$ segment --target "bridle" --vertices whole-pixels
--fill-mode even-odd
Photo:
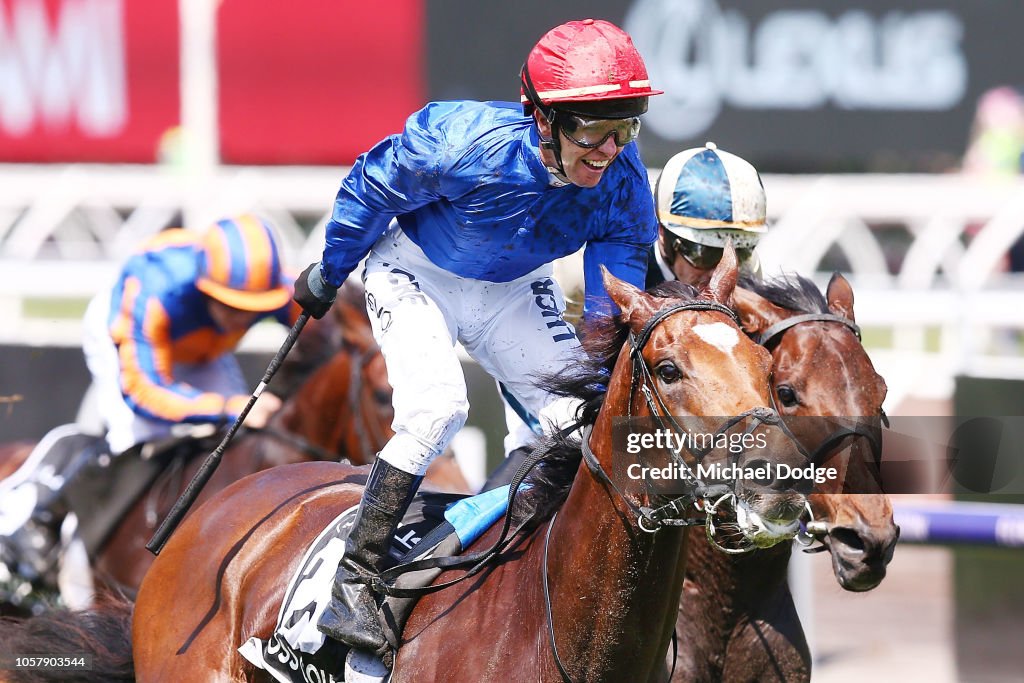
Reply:
[[[852,426],[848,424],[840,425],[820,443],[810,457],[811,462],[817,463],[826,455],[836,450],[843,441],[849,437],[866,439],[870,446],[875,467],[880,467],[882,451],[881,439],[876,429],[856,421]],[[788,330],[805,322],[819,322],[840,324],[851,330],[862,344],[862,336],[860,328],[854,321],[846,317],[828,313],[809,313],[789,317],[770,326],[757,336],[756,342],[767,349],[771,344],[781,341],[781,336]],[[796,542],[804,547],[806,552],[820,552],[826,549],[826,545],[810,548],[815,541],[828,534],[828,522],[815,520],[809,503],[806,504],[807,522],[801,522],[801,529],[796,538]],[[879,418],[885,427],[889,428],[889,420],[884,411],[880,409]],[[774,392],[772,398],[774,404]]]
[[[766,347],[788,329],[805,322],[830,322],[842,324],[850,329],[856,336],[858,341],[862,341],[861,330],[855,322],[845,317],[827,313],[809,313],[789,317],[770,326],[759,334],[755,341],[760,345]]]
[[[595,478],[608,486],[636,517],[638,527],[644,532],[654,534],[664,526],[693,526],[704,524],[708,538],[713,546],[729,554],[747,553],[756,547],[729,548],[718,542],[713,520],[719,507],[730,500],[736,501],[736,479],[730,484],[708,484],[699,479],[689,464],[669,448],[668,453],[681,470],[688,473],[686,491],[668,498],[664,504],[654,508],[637,505],[619,489],[600,463],[589,443],[593,425],[582,428],[581,449],[584,461]],[[713,311],[725,314],[739,328],[739,321],[733,309],[713,301],[691,300],[663,308],[649,319],[638,334],[630,334],[631,378],[626,418],[632,417],[634,395],[639,391],[643,396],[651,415],[662,428],[672,428],[678,433],[684,431],[672,415],[659,391],[642,353],[655,328],[672,315],[686,311]],[[687,449],[698,465],[714,447],[718,435],[723,434],[745,419],[753,418],[745,433],[750,434],[759,424],[778,425],[799,446],[793,435],[787,431],[775,408],[755,407],[730,418],[715,432],[711,447],[696,451],[687,443]],[[549,639],[557,669],[564,683],[573,683],[558,653],[548,577],[548,554],[551,534],[557,515],[556,511],[548,524],[541,567]],[[648,500],[666,499],[664,495],[652,493],[644,478]],[[690,514],[691,508],[704,512],[705,520],[693,518]],[[673,650],[677,648],[676,634],[672,633]],[[674,672],[676,656],[673,651],[673,669],[670,678]]]
[[[855,334],[859,342],[862,342],[861,330],[854,321],[846,317],[827,313],[809,313],[794,316],[775,323],[759,334],[755,341],[766,348],[775,341],[780,341],[784,332],[802,323],[813,322],[837,323],[845,326]],[[817,463],[820,457],[832,451],[841,441],[850,436],[866,438],[870,443],[874,460],[878,465],[881,455],[881,442],[877,435],[869,428],[858,423],[853,426],[841,426],[822,441],[810,456],[811,461]],[[884,411],[880,411],[880,417],[884,426],[889,427],[888,419]],[[774,404],[774,395],[771,396]]]

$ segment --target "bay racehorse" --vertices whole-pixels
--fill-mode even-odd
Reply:
[[[644,483],[620,475],[613,425],[624,416],[668,421],[672,415],[733,416],[715,432],[720,436],[740,423],[752,430],[778,417],[769,407],[769,354],[740,333],[725,304],[735,286],[736,260],[731,248],[701,294],[661,301],[607,275],[606,288],[622,312],[618,323],[605,336],[607,353],[554,388],[582,399],[583,442],[553,447],[546,465],[575,475],[570,485],[555,490],[564,501],[555,516],[524,533],[486,572],[445,591],[424,596],[411,614],[395,664],[393,681],[646,681],[661,667],[670,639],[683,579],[680,557],[685,551],[683,527],[671,525],[703,504],[701,515],[726,514],[731,529],[763,547],[791,537],[805,499],[788,480],[743,480],[730,482],[733,504],[718,507],[690,487],[685,494],[655,496]],[[133,633],[136,678],[146,683],[188,680],[252,680],[252,672],[234,648],[251,636],[269,637],[287,580],[309,543],[340,511],[357,503],[366,471],[328,463],[308,463],[257,474],[229,487],[190,517],[174,535],[145,578],[136,605]],[[768,440],[771,457],[794,466],[806,461],[780,431]],[[734,454],[717,450],[703,454],[706,465],[760,461],[762,452]],[[635,456],[637,465],[663,467],[674,462],[672,452],[656,448]],[[492,544],[499,530],[493,528],[475,543],[477,548]],[[696,469],[696,453],[684,452],[681,462]],[[533,501],[542,510],[548,501],[538,488]]]
[[[787,582],[790,549],[783,545],[746,555],[727,555],[719,552],[698,534],[690,534],[690,553],[676,627],[681,638],[673,681],[778,681],[788,683],[810,680],[811,658]],[[800,277],[782,278],[766,282],[750,281],[734,292],[734,304],[746,332],[772,351],[772,395],[783,416],[823,416],[880,418],[886,390],[861,343],[854,321],[853,294],[847,281],[838,274],[832,277],[824,297],[813,283]],[[884,577],[899,534],[888,497],[881,491],[876,460],[878,455],[877,431],[830,433],[829,420],[807,426],[827,428],[808,448],[824,447],[818,459],[823,466],[837,467],[841,476],[817,485],[810,497],[811,509],[831,556],[836,579],[845,590],[862,591],[875,587]]]

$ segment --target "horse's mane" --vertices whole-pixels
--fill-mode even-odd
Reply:
[[[629,327],[619,315],[598,317],[580,326],[584,354],[580,362],[559,372],[539,377],[539,383],[555,396],[573,398],[583,402],[575,416],[582,427],[593,425],[603,404],[612,372],[629,334]],[[557,433],[540,438],[534,445],[533,456],[540,455],[541,460],[528,478],[531,485],[528,494],[518,496],[513,518],[518,520],[532,515],[536,521],[542,520],[560,505],[567,496],[582,458],[581,443],[578,430],[570,434]],[[695,288],[677,281],[668,281],[650,289],[648,293],[658,298],[673,302],[694,300],[699,295]]]
[[[768,280],[761,280],[748,276],[743,276],[738,285],[753,292],[777,306],[800,313],[829,313],[827,301],[825,297],[816,285],[809,279],[791,272]]]

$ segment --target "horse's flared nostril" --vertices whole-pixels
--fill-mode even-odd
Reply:
[[[863,537],[856,530],[846,527],[834,527],[829,533],[834,549],[837,544],[850,551],[862,553],[866,550],[867,545]]]

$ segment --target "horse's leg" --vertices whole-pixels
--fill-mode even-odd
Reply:
[[[810,681],[811,655],[789,588],[786,584],[765,600],[757,611],[748,615],[738,623],[727,648],[721,681],[731,683],[773,682],[778,683],[805,683]]]
[[[728,628],[732,615],[719,603],[718,596],[713,590],[706,590],[706,584],[688,579],[684,583],[680,607],[677,616],[675,631],[678,639],[678,649],[671,681],[675,683],[718,680],[723,666],[721,655],[728,637]]]

